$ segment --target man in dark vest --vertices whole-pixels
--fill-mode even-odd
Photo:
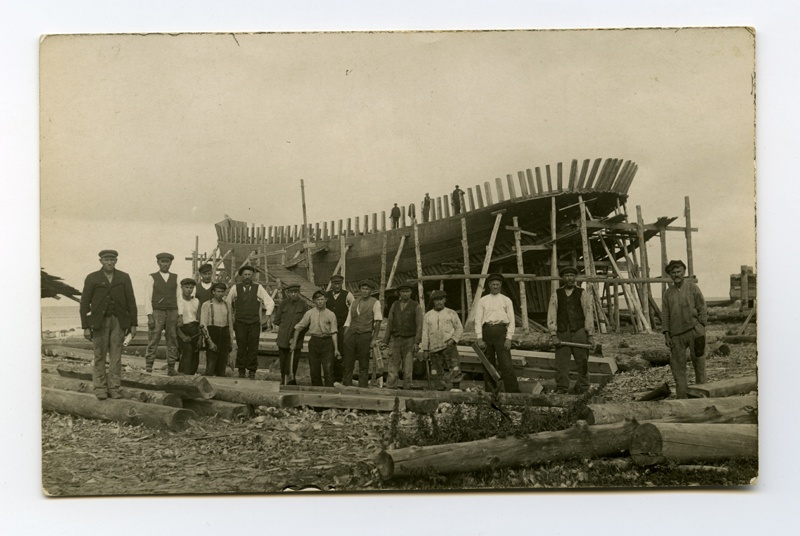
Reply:
[[[376,342],[379,329],[383,319],[380,302],[371,295],[373,288],[371,282],[365,281],[360,284],[360,296],[354,300],[349,310],[345,325],[345,351],[343,377],[343,384],[347,386],[352,385],[353,374],[356,361],[359,365],[359,387],[368,387],[369,365],[370,350]]]
[[[576,286],[577,268],[568,266],[561,269],[560,274],[565,284],[553,292],[549,303],[547,324],[555,349],[557,393],[567,393],[569,389],[569,379],[570,357],[574,357],[577,368],[578,377],[575,389],[575,394],[581,394],[589,388],[588,369],[589,349],[565,346],[561,342],[581,343],[593,345],[593,312],[591,296],[581,288]]]
[[[80,303],[80,316],[85,338],[93,343],[94,351],[93,376],[93,386],[96,397],[101,400],[111,397],[115,399],[122,398],[120,391],[122,345],[126,331],[135,337],[137,325],[137,308],[131,280],[128,274],[115,269],[118,253],[114,250],[102,250],[99,254],[102,269],[89,274],[85,280]],[[108,375],[106,373],[106,353],[109,361]]]
[[[199,267],[198,272],[201,280],[197,282],[195,289],[195,296],[198,300],[199,304],[200,309],[204,303],[211,300],[213,296],[213,289],[214,284],[212,280],[213,275],[212,271],[213,267],[210,263],[205,263]]]
[[[167,373],[171,376],[176,375],[175,365],[178,357],[177,338],[178,312],[178,300],[182,299],[177,275],[169,271],[174,257],[171,253],[161,253],[156,255],[159,271],[151,274],[146,290],[145,310],[148,318],[149,338],[145,357],[146,361],[146,372],[152,373],[156,351],[161,338],[162,331],[166,333],[167,356]]]
[[[330,278],[330,290],[325,293],[326,301],[326,307],[333,312],[337,320],[337,347],[340,353],[334,361],[332,374],[334,382],[342,382],[343,376],[343,359],[341,354],[344,350],[344,325],[347,318],[350,307],[354,300],[353,295],[347,290],[342,288],[344,278],[340,275],[335,275]]]
[[[416,301],[410,299],[412,288],[410,284],[404,283],[397,286],[399,299],[393,303],[388,314],[387,325],[380,349],[386,350],[391,339],[391,348],[389,356],[387,386],[389,388],[397,388],[399,370],[402,362],[403,384],[404,388],[411,388],[414,356],[419,352],[424,314],[422,308]]]
[[[254,267],[247,265],[239,269],[240,282],[232,287],[227,297],[227,302],[231,308],[234,319],[234,330],[237,347],[236,367],[240,378],[244,378],[247,371],[247,378],[255,379],[255,374],[258,367],[257,351],[263,323],[265,329],[271,329],[271,317],[275,303],[262,285],[252,282],[255,271]]]
[[[296,385],[295,377],[299,362],[298,358],[302,349],[304,336],[308,329],[301,331],[296,349],[291,348],[294,337],[295,326],[302,320],[305,313],[309,308],[306,302],[300,298],[300,284],[291,284],[284,288],[285,296],[275,309],[273,323],[278,326],[278,330],[276,342],[278,347],[281,372],[281,384],[287,384]],[[290,354],[295,351],[294,357]]]

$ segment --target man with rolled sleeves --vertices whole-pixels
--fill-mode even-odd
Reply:
[[[325,293],[327,308],[333,312],[337,320],[337,347],[340,353],[344,351],[344,324],[347,318],[350,307],[354,300],[352,293],[342,288],[344,277],[337,274],[330,277],[330,290]],[[332,375],[334,382],[342,382],[343,374],[343,361],[341,353],[334,359]]]
[[[306,311],[299,323],[294,326],[294,333],[290,345],[290,351],[296,351],[298,338],[302,341],[302,333],[309,333],[308,357],[311,381],[312,386],[323,386],[333,387],[332,367],[334,359],[339,356],[336,333],[338,328],[335,314],[326,307],[325,293],[319,290],[313,293],[314,307]]]
[[[179,341],[179,359],[178,372],[182,374],[193,375],[197,372],[199,364],[199,355],[202,338],[199,319],[199,300],[193,295],[196,285],[195,279],[185,277],[181,282],[182,296],[178,303],[178,325],[177,334]]]
[[[494,365],[498,365],[505,392],[514,393],[520,392],[518,382],[512,366],[510,351],[512,338],[515,330],[515,316],[512,302],[509,298],[501,293],[504,277],[500,274],[491,274],[486,278],[490,293],[481,297],[475,309],[475,328],[478,346],[484,351],[488,361]],[[484,383],[487,390],[492,390],[496,388],[494,380],[486,373]]]
[[[149,338],[145,357],[146,361],[146,372],[152,373],[156,351],[161,338],[162,331],[166,333],[167,356],[167,373],[171,376],[178,375],[175,366],[178,358],[177,337],[178,313],[178,304],[181,299],[181,292],[177,275],[169,271],[174,257],[171,253],[162,252],[156,255],[159,271],[151,274],[146,289],[145,310],[148,318]]]
[[[396,287],[399,294],[399,299],[393,303],[388,314],[387,326],[380,348],[386,350],[391,340],[391,346],[388,363],[388,369],[387,388],[397,388],[400,368],[402,363],[403,383],[400,387],[411,388],[413,368],[413,361],[418,352],[422,335],[423,313],[422,307],[415,301],[410,299],[412,288],[411,284],[403,283]]]
[[[708,319],[707,307],[703,294],[694,282],[685,280],[686,265],[680,260],[671,260],[665,270],[674,283],[666,290],[662,298],[662,323],[666,346],[671,350],[670,366],[676,385],[676,397],[680,399],[687,397],[686,353],[688,348],[694,368],[696,384],[706,383],[705,342],[705,329]]]
[[[233,318],[230,307],[224,298],[228,286],[220,281],[212,285],[213,299],[205,302],[201,309],[201,316],[200,321],[206,344],[206,364],[205,375],[225,377],[227,369],[229,355],[234,338],[233,325]]]
[[[421,345],[424,360],[429,358],[431,365],[431,378],[437,385],[438,389],[447,389],[448,380],[452,390],[460,390],[460,382],[463,376],[460,367],[460,358],[457,347],[457,343],[463,335],[463,327],[460,319],[455,311],[445,306],[447,296],[445,290],[435,290],[429,295],[434,307],[424,315]],[[448,375],[444,373],[445,366],[448,370]]]
[[[582,394],[589,388],[588,369],[589,349],[562,345],[563,342],[593,345],[594,326],[592,300],[590,294],[576,285],[577,269],[571,265],[560,269],[560,275],[565,284],[552,293],[549,304],[547,322],[552,341],[555,347],[556,377],[557,393],[568,393],[570,381],[569,374],[570,358],[574,357],[578,373],[575,394]]]
[[[99,252],[99,258],[102,268],[98,271],[90,273],[85,279],[79,310],[85,338],[93,343],[94,355],[92,376],[95,396],[102,401],[109,397],[116,399],[120,398],[121,356],[123,340],[127,331],[134,337],[137,326],[137,308],[132,285],[129,275],[115,268],[118,255],[116,250],[107,249]],[[108,355],[109,369],[106,374],[106,354]]]
[[[234,319],[234,330],[237,347],[237,354],[236,365],[239,377],[244,379],[246,372],[249,379],[255,379],[255,374],[258,367],[257,355],[259,340],[263,324],[265,329],[271,329],[271,317],[275,303],[262,285],[253,282],[255,267],[246,264],[239,269],[240,282],[232,286],[227,298],[227,303],[231,308]]]
[[[295,378],[299,360],[298,359],[302,347],[304,332],[301,337],[294,358],[292,358],[292,347],[294,327],[301,321],[304,315],[309,308],[305,301],[300,298],[300,284],[291,284],[284,288],[285,297],[275,309],[273,323],[278,326],[277,341],[281,371],[281,384],[295,384]]]
[[[383,319],[380,302],[370,295],[373,291],[372,282],[364,281],[359,285],[360,295],[353,302],[349,310],[345,325],[345,349],[343,379],[343,384],[349,387],[352,383],[355,363],[359,363],[359,387],[369,387],[369,365],[370,351],[373,344],[377,344],[377,336]]]

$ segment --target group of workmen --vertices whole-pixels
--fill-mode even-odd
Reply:
[[[149,334],[145,359],[146,371],[151,374],[162,333],[166,335],[167,375],[197,374],[201,348],[206,350],[206,376],[225,376],[234,341],[236,345],[235,367],[240,378],[254,379],[258,366],[257,353],[261,332],[276,327],[282,383],[294,384],[302,342],[308,334],[308,358],[312,386],[352,385],[357,370],[359,387],[368,387],[371,355],[388,350],[387,388],[412,388],[414,361],[425,361],[431,388],[459,390],[463,376],[457,345],[464,332],[459,314],[446,306],[447,294],[443,289],[430,293],[431,309],[427,312],[411,298],[413,287],[405,282],[397,286],[398,298],[389,309],[384,336],[379,337],[383,316],[381,302],[372,296],[376,289],[370,281],[360,282],[358,297],[343,288],[343,276],[331,276],[329,291],[316,290],[312,296],[313,308],[300,298],[300,285],[287,285],[278,307],[265,287],[254,280],[256,268],[247,264],[238,270],[239,282],[231,286],[213,280],[212,264],[199,266],[200,280],[182,279],[170,271],[174,255],[160,252],[156,257],[159,270],[148,277],[145,305]],[[86,276],[80,306],[83,335],[94,344],[93,386],[97,399],[120,398],[121,354],[124,338],[136,334],[138,313],[130,276],[116,268],[118,252],[109,249],[99,252],[101,269]],[[568,265],[559,272],[564,285],[551,294],[546,322],[555,348],[557,393],[570,391],[570,360],[575,359],[578,378],[572,392],[583,393],[589,388],[588,368],[589,350],[595,345],[592,295],[577,285],[578,270]],[[683,261],[671,261],[665,270],[674,282],[664,295],[662,315],[666,345],[671,349],[671,366],[679,398],[686,398],[686,350],[692,357],[697,383],[705,382],[704,338],[707,315],[704,297],[695,283],[686,279]],[[478,300],[474,313],[477,344],[491,365],[499,369],[500,382],[484,373],[485,389],[493,391],[520,392],[510,353],[515,327],[515,313],[511,299],[501,292],[505,280],[502,274],[490,274],[486,280],[489,292]],[[106,354],[110,365],[106,373]]]
[[[453,215],[457,215],[463,212],[465,208],[464,196],[465,192],[457,184],[450,196],[451,202],[451,206]],[[426,193],[421,204],[421,208],[422,222],[426,222],[430,221],[430,216],[432,200],[428,192]],[[399,208],[396,202],[390,211],[390,218],[393,230],[400,227],[401,213],[400,206]],[[415,206],[413,203],[408,206],[408,217],[412,219],[416,219],[416,213]]]

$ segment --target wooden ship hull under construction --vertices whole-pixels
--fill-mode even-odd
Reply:
[[[418,243],[423,275],[464,274],[464,236],[468,247],[470,273],[481,273],[498,211],[504,211],[492,250],[489,272],[518,273],[516,239],[524,248],[524,272],[549,276],[552,250],[551,209],[555,198],[559,264],[582,264],[581,237],[577,224],[580,219],[579,199],[583,199],[594,220],[625,223],[624,205],[638,167],[634,162],[612,159],[586,160],[581,164],[576,159],[567,165],[531,169],[471,188],[466,188],[461,214],[450,215],[450,195],[433,198],[430,221],[422,222],[420,209],[416,206]],[[216,224],[219,250],[212,255],[227,274],[234,274],[244,262],[258,267],[272,283],[300,282],[302,294],[308,298],[315,288],[325,287],[333,273],[340,270],[343,247],[347,250],[343,269],[348,289],[355,292],[361,282],[368,280],[378,287],[381,283],[381,266],[385,267],[388,276],[402,242],[394,276],[387,288],[418,277],[414,220],[406,216],[406,207],[402,207],[403,217],[398,229],[387,229],[385,213],[344,220],[310,224],[305,234],[302,226],[258,226],[228,218]],[[550,281],[528,281],[526,295],[528,311],[533,314],[546,312],[550,291]],[[463,302],[466,290],[462,279],[442,281],[425,281],[425,294],[443,285],[448,292],[448,306],[458,309]],[[590,244],[596,269],[602,272],[606,254],[601,244]],[[505,289],[518,306],[520,295],[518,285],[508,282]],[[312,255],[313,281],[308,281],[307,251]],[[627,245],[633,250],[638,246],[636,233],[629,233]],[[675,219],[660,218],[654,225],[666,226]],[[651,224],[644,240],[658,234]],[[521,233],[517,238],[512,228],[515,217]],[[478,281],[472,279],[470,289],[475,290]],[[620,251],[614,257],[625,258]]]

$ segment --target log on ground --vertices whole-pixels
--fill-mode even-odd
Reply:
[[[757,425],[747,424],[695,424],[673,423],[644,423],[631,436],[630,450],[633,461],[639,465],[651,465],[672,462],[676,463],[697,462],[711,462],[733,458],[756,458],[758,454],[758,446]]]
[[[747,406],[741,408],[728,411],[720,411],[714,405],[706,408],[703,412],[690,415],[676,416],[668,417],[646,422],[663,423],[680,423],[731,424],[758,424],[758,417],[756,408]]]
[[[693,385],[687,388],[687,395],[691,397],[700,398],[704,398],[725,397],[749,393],[757,389],[757,377],[754,375],[744,377],[732,378],[710,383]]]
[[[589,426],[583,421],[579,421],[572,428],[560,431],[531,434],[524,437],[490,438],[476,441],[420,447],[416,446],[381,452],[375,460],[382,479],[412,476],[430,471],[440,474],[447,474],[535,464],[577,458],[591,458],[620,455],[628,451],[633,431],[640,425],[632,420],[609,425]]]
[[[756,336],[733,335],[731,336],[726,336],[721,339],[722,343],[733,344],[737,344],[756,343],[757,341]]]
[[[42,391],[42,409],[93,419],[122,422],[132,425],[144,425],[148,427],[178,431],[186,428],[188,421],[194,418],[196,414],[189,410],[122,399],[113,399],[99,400],[93,395],[44,387]]]
[[[134,400],[142,402],[162,405],[179,408],[183,407],[182,400],[179,396],[173,393],[126,387],[121,387],[120,393],[124,399]],[[93,383],[89,380],[84,380],[60,376],[55,374],[42,374],[42,386],[47,387],[90,394],[94,393]]]
[[[221,400],[193,399],[183,399],[184,407],[192,411],[199,416],[208,416],[217,417],[230,420],[242,420],[250,417],[252,413],[251,405],[246,404],[234,403]]]
[[[675,416],[686,416],[701,413],[708,407],[715,406],[720,412],[738,410],[747,407],[757,407],[757,400],[755,396],[669,400],[644,402],[635,402],[608,404],[591,404],[587,406],[585,418],[591,424],[608,424],[634,418],[639,421],[655,420]]]
[[[240,404],[246,404],[254,406],[262,406],[280,408],[285,408],[300,406],[294,394],[272,392],[268,391],[262,391],[254,388],[234,387],[222,387],[218,384],[215,388],[215,393],[214,400],[217,400]]]
[[[214,390],[210,383],[203,376],[165,376],[136,372],[123,372],[121,376],[121,383],[125,386],[144,389],[159,390],[177,394],[184,398],[201,398],[208,399],[214,397]],[[91,379],[91,367],[75,364],[60,364],[57,369],[61,376],[83,379]]]

